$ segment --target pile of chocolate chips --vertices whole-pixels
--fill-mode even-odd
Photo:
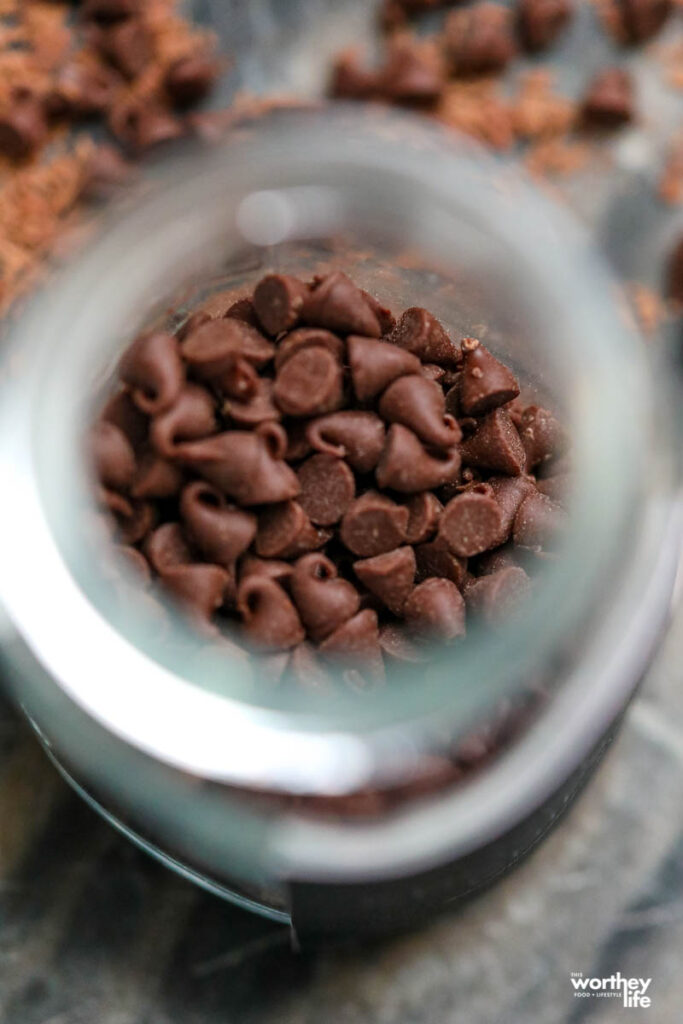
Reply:
[[[365,683],[383,678],[386,658],[419,663],[427,657],[429,642],[452,643],[465,635],[467,618],[476,615],[494,626],[526,597],[531,581],[522,563],[552,553],[565,517],[561,504],[567,478],[566,435],[551,410],[519,401],[520,387],[511,370],[472,337],[457,343],[425,308],[409,308],[398,318],[339,270],[307,282],[278,273],[263,277],[250,296],[236,300],[222,317],[196,311],[175,335],[156,330],[136,338],[119,363],[120,389],[109,401],[94,431],[93,447],[102,504],[117,521],[118,538],[132,562],[183,602],[203,629],[222,637],[228,624],[239,647],[275,654],[279,673],[288,666],[302,681],[320,683],[330,663],[341,662]]]

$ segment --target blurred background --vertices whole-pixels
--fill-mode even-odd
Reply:
[[[9,1024],[210,1024],[214,1022],[343,1022],[513,1024],[619,1020],[625,1011],[610,1000],[575,1000],[569,974],[652,977],[653,1006],[643,1020],[679,1021],[683,990],[678,951],[683,940],[683,725],[683,615],[679,610],[611,752],[569,816],[530,860],[485,896],[409,936],[350,948],[292,951],[288,929],[237,910],[174,876],[126,843],[67,789],[0,691],[0,1023]],[[196,92],[199,105],[182,114],[182,128],[209,138],[238,129],[275,105],[317,102],[328,92],[338,52],[361,47],[336,76],[338,92],[364,91],[358,69],[382,67],[392,47],[379,27],[377,0],[201,0],[176,7],[167,0],[150,0],[145,12],[155,45],[139,50],[135,34],[112,47],[111,63],[126,66],[128,85],[119,113],[102,106],[85,126],[77,115],[73,72],[62,73],[77,11],[64,4],[20,1],[1,8],[0,76],[5,102],[24,113],[18,124],[5,105],[0,135],[7,152],[0,182],[0,297],[7,318],[15,318],[46,267],[63,259],[96,224],[98,205],[144,170],[148,143],[172,137],[182,129],[148,102],[169,59],[213,45],[200,33],[214,31],[219,62]],[[679,3],[596,4],[575,0],[554,39],[535,53],[528,40],[491,75],[443,86],[424,112],[473,135],[503,160],[519,164],[589,227],[597,245],[623,281],[634,315],[652,345],[676,351],[681,329],[672,259],[683,230],[683,14]],[[444,11],[420,12],[398,28],[418,35],[427,50],[408,50],[423,73],[430,66],[429,45],[443,29]],[[45,76],[61,80],[59,121],[42,125],[17,85],[43,95]],[[615,66],[628,74],[628,84],[596,92],[595,77]],[[102,47],[93,26],[78,45]],[[402,4],[386,4],[385,14],[401,21]]]

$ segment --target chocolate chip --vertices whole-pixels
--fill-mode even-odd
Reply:
[[[219,385],[224,375],[229,373],[237,359],[241,358],[255,367],[261,367],[272,359],[275,351],[274,346],[258,331],[243,321],[233,318],[221,318],[206,321],[187,334],[181,345],[182,356],[191,368],[193,373],[204,380],[216,381]]]
[[[214,433],[216,429],[215,402],[211,394],[203,387],[193,384],[187,384],[183,388],[170,408],[154,417],[150,427],[150,439],[153,446],[160,455],[169,458],[175,457],[184,442],[206,437]]]
[[[147,435],[147,418],[133,401],[128,391],[122,390],[113,395],[106,404],[100,418],[104,421],[112,423],[120,429],[128,439],[135,450],[145,444]]]
[[[496,3],[482,2],[465,9],[452,12],[446,20],[444,45],[454,74],[461,75],[501,71],[514,55],[516,50],[510,10]]]
[[[294,354],[304,348],[317,347],[326,348],[340,364],[344,362],[345,348],[343,341],[337,336],[326,330],[319,328],[299,328],[290,332],[279,342],[275,357],[275,366],[276,372]]]
[[[582,113],[584,121],[590,127],[611,129],[616,128],[632,120],[634,115],[634,97],[633,84],[629,73],[624,68],[607,68],[598,73],[590,82],[582,103]]]
[[[379,640],[384,656],[399,664],[418,664],[425,661],[427,657],[423,647],[416,644],[410,636],[405,626],[398,623],[387,623],[380,628]]]
[[[328,532],[315,527],[298,501],[291,500],[270,507],[259,516],[255,547],[257,553],[260,557],[284,559],[293,558],[322,546],[331,537]]]
[[[177,522],[169,522],[158,527],[145,539],[144,552],[149,562],[156,573],[161,574],[176,566],[190,564],[193,559],[192,553],[181,525]]]
[[[91,439],[91,448],[95,471],[104,487],[119,491],[128,491],[133,481],[136,469],[136,460],[133,448],[124,433],[112,423],[102,421],[95,425]]]
[[[350,466],[359,473],[368,473],[374,469],[380,457],[385,442],[385,428],[381,419],[375,413],[353,410],[348,410],[317,418],[308,424],[306,433],[309,443],[315,450],[346,459]]]
[[[141,410],[149,415],[155,415],[168,409],[177,399],[185,380],[184,369],[176,340],[169,334],[162,332],[154,332],[140,336],[128,349],[119,363],[119,373],[121,380],[132,388],[132,399]]]
[[[273,385],[272,381],[256,377],[255,381],[256,389],[254,394],[242,401],[235,398],[228,398],[223,403],[221,409],[224,416],[240,426],[255,426],[270,421],[276,421],[281,419],[280,411],[273,402]],[[223,377],[221,388],[225,388],[227,378],[239,368],[237,363],[233,370]]]
[[[322,640],[350,618],[355,615],[359,608],[360,601],[358,593],[351,583],[338,577],[337,568],[330,559],[319,553],[305,555],[297,561],[292,574],[290,584],[293,597],[301,618],[313,640]]]
[[[184,478],[180,467],[150,450],[146,452],[140,457],[131,490],[132,497],[144,499],[163,499],[172,497],[179,493],[182,487]]]
[[[638,44],[649,40],[658,33],[670,16],[674,8],[674,4],[669,0],[619,0],[618,5],[622,27],[628,42]]]
[[[421,375],[427,379],[440,383],[443,381],[446,372],[444,368],[434,364],[426,363],[421,366],[420,371]]]
[[[683,235],[678,240],[668,259],[666,278],[666,292],[668,297],[675,303],[683,306]]]
[[[246,551],[256,536],[257,524],[256,516],[238,507],[229,505],[222,494],[206,482],[198,481],[185,486],[180,501],[180,514],[189,536],[208,561],[231,569],[237,559]]]
[[[278,503],[296,497],[299,491],[299,483],[293,471],[283,460],[287,444],[286,434],[278,424],[268,422],[258,426],[253,432],[231,431],[180,446],[178,453],[186,463],[225,494],[240,504],[247,506]]]
[[[524,471],[526,464],[526,454],[519,435],[508,413],[502,408],[498,408],[479,420],[475,432],[461,443],[460,450],[463,464],[469,466],[507,475],[519,475]]]
[[[532,52],[537,52],[545,49],[553,43],[568,23],[573,13],[571,0],[520,0],[518,11],[519,30],[525,48]]]
[[[182,122],[164,107],[156,102],[124,95],[121,100],[114,103],[110,111],[109,126],[116,138],[124,145],[136,150],[145,150],[164,143],[173,141],[183,136],[185,130]]]
[[[445,85],[445,74],[437,49],[429,44],[409,36],[401,36],[390,40],[386,62],[378,77],[377,87],[382,96],[396,103],[419,106],[432,104],[438,99]]]
[[[557,504],[562,505],[566,500],[570,491],[572,479],[571,474],[565,473],[555,475],[551,477],[537,481],[536,487],[540,492],[548,497]]]
[[[416,559],[412,547],[406,546],[369,558],[354,563],[354,571],[364,586],[380,599],[393,614],[400,615],[406,600],[413,588],[416,570]]]
[[[340,364],[326,348],[316,346],[298,351],[281,367],[277,374],[273,391],[273,398],[284,414],[294,416],[310,416],[333,411],[341,406],[343,400],[342,373]]]
[[[232,302],[225,312],[224,317],[226,318],[239,320],[254,328],[259,329],[260,325],[252,299],[248,297],[243,297]]]
[[[239,578],[240,582],[251,575],[262,577],[284,583],[289,580],[293,571],[292,565],[284,561],[273,559],[262,559],[248,552],[239,562]]]
[[[157,520],[156,510],[152,504],[146,501],[130,500],[117,492],[102,487],[99,494],[100,503],[110,511],[115,519],[119,538],[122,543],[128,545],[138,544],[153,530]]]
[[[492,477],[488,479],[488,484],[501,512],[501,529],[497,543],[502,544],[510,538],[515,518],[521,504],[535,489],[535,485],[528,477],[521,476],[517,477]]]
[[[299,502],[314,523],[323,526],[329,526],[339,521],[352,503],[355,495],[355,479],[348,465],[337,457],[326,454],[317,454],[306,460],[297,470],[297,476],[300,488]]]
[[[461,457],[457,447],[430,455],[415,434],[407,428],[399,424],[393,424],[388,431],[385,446],[376,470],[376,479],[379,486],[408,494],[433,489],[456,479],[460,470]]]
[[[298,279],[290,276],[279,274],[271,274],[263,278],[257,285],[254,292],[253,301],[255,312],[266,333],[275,336],[292,328],[300,318],[304,302],[309,293],[309,287]]]
[[[409,511],[409,519],[406,534],[406,539],[409,544],[418,544],[427,541],[436,531],[443,506],[436,496],[430,492],[423,492],[415,495],[405,504]]]
[[[132,164],[126,160],[116,147],[108,144],[102,144],[95,147],[85,164],[83,172],[83,179],[81,195],[83,199],[95,201],[108,199],[118,189],[125,184],[129,183],[136,173]]]
[[[217,78],[219,70],[216,61],[205,54],[199,53],[178,58],[170,64],[166,71],[163,82],[164,87],[172,103],[179,107],[185,107],[197,103],[207,97]]]
[[[364,297],[377,319],[380,325],[382,336],[390,333],[396,325],[396,321],[394,316],[390,309],[385,306],[374,296],[365,290],[361,289],[361,293]]]
[[[0,114],[0,153],[14,160],[21,160],[27,158],[42,147],[47,138],[48,127],[44,108],[39,99],[32,95],[10,98],[8,106]]]
[[[465,576],[467,564],[466,560],[458,557],[451,552],[445,541],[437,536],[434,541],[417,545],[415,549],[417,580],[423,581],[431,577],[437,577],[449,579],[459,587],[462,586]]]
[[[357,666],[362,675],[378,681],[384,679],[384,665],[379,639],[378,621],[376,612],[366,608],[347,620],[322,642],[319,648],[320,653],[329,659],[351,667]]]
[[[465,602],[457,587],[450,580],[442,578],[430,578],[416,586],[406,601],[403,609],[404,617],[413,634],[423,639],[439,640],[448,643],[465,635]]]
[[[516,611],[522,602],[529,595],[531,585],[529,578],[522,568],[515,566],[508,566],[476,580],[471,583],[466,592],[467,607],[482,618],[488,625],[495,625]]]
[[[389,386],[381,397],[378,408],[381,416],[388,422],[402,424],[410,429],[426,444],[448,449],[457,444],[461,439],[462,433],[455,419],[445,413],[445,401],[443,391],[436,382],[419,375],[401,376]]]
[[[568,446],[568,440],[564,431],[557,419],[549,410],[538,406],[527,406],[521,416],[518,430],[527,456],[527,468],[530,469],[559,456],[565,452]]]
[[[484,576],[497,572],[502,569],[519,566],[518,554],[515,550],[512,544],[507,544],[493,551],[487,552],[478,557],[469,564],[475,576]],[[473,582],[474,577],[468,582],[468,587]]]
[[[379,74],[360,65],[358,53],[354,50],[348,50],[338,55],[332,68],[329,90],[331,96],[341,99],[358,100],[366,100],[377,96],[379,89]]]
[[[521,504],[514,520],[513,539],[516,545],[538,551],[555,547],[567,517],[560,507],[544,494],[534,490]]]
[[[237,595],[237,608],[242,618],[245,635],[254,646],[266,650],[285,650],[296,646],[305,639],[305,632],[298,614],[292,602],[281,586],[273,580],[253,574],[246,577],[239,585]]]
[[[343,335],[354,334],[378,338],[381,334],[379,319],[362,291],[342,272],[336,271],[315,282],[303,305],[301,319],[307,324],[324,328]]]
[[[226,569],[214,565],[193,563],[195,564],[179,565],[168,568],[162,573],[162,579],[166,589],[192,616],[200,624],[208,624],[214,614],[225,602],[226,596],[234,586],[234,582]]]
[[[120,79],[112,70],[98,64],[87,64],[83,62],[71,61],[58,70],[48,101],[50,112],[58,116],[67,115],[74,118],[87,117],[105,113],[111,105]]]
[[[439,522],[439,537],[445,542],[452,553],[462,558],[474,556],[499,545],[505,540],[502,512],[494,497],[491,487],[486,484],[478,484],[453,498],[445,507]]]
[[[424,361],[448,367],[458,366],[461,356],[460,348],[454,344],[438,320],[424,308],[413,307],[405,311],[387,340],[412,353]]]
[[[290,672],[297,684],[310,691],[326,691],[332,689],[332,680],[329,673],[325,669],[314,647],[310,643],[304,642],[292,649],[290,656],[289,667]]]
[[[111,22],[130,17],[138,13],[141,0],[83,0],[81,7],[81,14],[83,18],[104,22]]]
[[[133,79],[140,75],[150,63],[154,57],[151,41],[145,25],[138,19],[131,18],[102,28],[98,33],[95,40],[98,50],[119,71],[128,79]]]
[[[149,564],[145,557],[136,548],[126,545],[121,545],[117,547],[117,555],[120,559],[125,571],[135,577],[135,582],[142,585],[143,589],[147,589],[151,583],[151,573]]]
[[[353,386],[357,399],[364,402],[372,399],[378,395],[396,379],[407,374],[416,374],[420,372],[420,362],[416,355],[411,354],[392,343],[358,336],[348,336],[347,345]]]
[[[519,395],[519,385],[509,369],[492,356],[476,339],[465,338],[462,343],[463,361],[457,387],[460,412],[466,416],[480,416],[496,408],[509,402]]]
[[[408,509],[398,505],[389,498],[374,491],[369,491],[355,500],[343,517],[340,532],[341,540],[350,551],[361,557],[371,557],[391,550],[399,546],[404,542],[409,516]]]

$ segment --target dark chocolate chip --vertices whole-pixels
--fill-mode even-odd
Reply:
[[[345,459],[354,470],[360,473],[370,473],[376,466],[384,446],[385,436],[385,428],[381,419],[374,413],[356,410],[347,410],[320,417],[310,422],[307,427],[306,435],[312,449]]]
[[[509,369],[501,363],[475,339],[465,338],[462,343],[463,361],[457,389],[460,414],[467,416],[480,416],[511,401],[519,395],[519,385]]]
[[[274,346],[257,330],[241,320],[230,317],[211,319],[200,324],[187,334],[181,345],[182,356],[191,368],[193,373],[202,379],[215,381],[219,384],[225,374],[229,373],[237,359],[241,358],[255,367],[261,367],[272,359],[275,351]]]
[[[460,444],[460,451],[464,465],[512,476],[521,474],[526,466],[526,454],[519,435],[508,413],[502,408],[498,408],[478,421],[475,431]]]
[[[364,586],[380,599],[394,615],[401,615],[404,603],[413,589],[416,570],[416,559],[412,547],[404,546],[388,552],[369,558],[354,563],[354,571]]]
[[[319,553],[303,555],[296,563],[290,581],[291,591],[301,618],[308,631],[309,636],[316,641],[323,639],[358,612],[360,602],[359,595],[351,583],[338,577],[337,568],[330,559]]]
[[[316,346],[311,348],[304,348],[290,357],[277,373],[273,390],[274,401],[284,414],[297,417],[318,415],[339,409],[343,402],[342,370],[338,360],[325,348]]]
[[[131,489],[133,497],[145,499],[163,499],[172,497],[179,493],[182,487],[184,478],[182,471],[177,465],[150,450],[141,455]]]
[[[465,602],[456,585],[446,578],[430,578],[416,586],[404,604],[403,615],[413,634],[423,639],[439,640],[448,643],[465,635]]]
[[[177,522],[169,522],[158,527],[145,539],[144,552],[149,562],[156,573],[163,575],[167,570],[176,566],[190,564],[193,559],[191,550],[181,524]]]
[[[266,333],[275,336],[292,328],[299,321],[304,302],[309,293],[309,287],[298,279],[290,276],[279,274],[271,274],[263,278],[257,285],[254,292],[253,301],[255,312]]]
[[[445,506],[439,522],[439,536],[446,544],[453,554],[463,558],[474,556],[497,546],[505,540],[502,511],[494,497],[491,487],[486,484],[477,484],[454,498]]]
[[[315,524],[329,526],[339,521],[350,506],[355,496],[355,480],[352,472],[347,464],[337,457],[326,454],[317,454],[306,460],[297,470],[297,476],[300,488],[299,502]]]
[[[438,537],[433,541],[417,545],[415,549],[417,580],[423,581],[431,577],[437,577],[449,579],[459,587],[462,586],[466,573],[467,561],[453,554],[445,542]]]
[[[416,374],[420,372],[420,362],[417,356],[402,349],[393,343],[353,335],[346,339],[353,386],[357,399],[364,402],[373,399],[398,378],[407,374]]]
[[[301,317],[302,321],[313,326],[318,326],[343,335],[354,334],[377,338],[381,336],[380,322],[369,301],[360,289],[342,272],[336,271],[314,282],[312,289],[304,301]]]
[[[258,575],[250,574],[239,585],[237,595],[237,608],[242,618],[245,635],[255,647],[266,650],[285,650],[296,646],[305,640],[305,632],[295,606],[278,582]]]
[[[538,406],[530,406],[525,408],[521,416],[518,429],[527,457],[527,468],[531,469],[563,454],[567,450],[568,442],[565,432],[556,418],[549,410]]]
[[[330,537],[330,533],[315,527],[302,507],[297,501],[291,500],[283,503],[273,505],[259,515],[255,547],[256,552],[260,557],[283,559],[294,558],[321,547]]]
[[[238,507],[229,505],[222,494],[206,482],[196,481],[186,486],[180,498],[180,514],[189,536],[208,561],[231,569],[237,559],[245,552],[256,536],[257,524],[256,516]]]
[[[416,355],[423,361],[447,367],[455,367],[460,363],[461,349],[453,342],[437,319],[425,309],[420,307],[412,307],[404,312],[388,339],[392,343]]]
[[[461,440],[462,433],[455,419],[445,413],[445,401],[443,391],[437,383],[420,375],[401,376],[389,386],[381,397],[378,408],[381,416],[390,423],[400,423],[412,430],[425,444],[447,449],[451,448]]]
[[[256,389],[252,395],[242,400],[235,398],[228,398],[223,402],[221,410],[224,416],[240,426],[254,426],[270,421],[277,421],[281,419],[281,412],[275,405],[273,401],[273,385],[272,381],[255,376],[254,381]],[[239,367],[239,360],[233,369],[223,379],[221,387],[223,390],[229,378],[235,374]],[[245,383],[249,378],[245,375],[243,379]]]
[[[185,442],[207,437],[216,431],[215,403],[211,394],[204,388],[195,384],[186,384],[170,408],[154,417],[150,427],[150,441],[158,453],[168,459],[177,455],[180,447]]]
[[[119,364],[119,373],[121,380],[132,388],[132,399],[141,410],[149,415],[155,415],[168,409],[177,399],[185,380],[185,372],[176,340],[169,334],[162,332],[153,332],[139,337],[124,354]]]
[[[409,519],[406,534],[406,539],[409,544],[417,544],[422,543],[430,539],[436,531],[443,506],[436,496],[430,491],[417,494],[405,503],[409,511]]]
[[[398,505],[389,498],[374,491],[369,491],[355,500],[343,517],[340,532],[341,540],[348,549],[360,557],[370,557],[390,551],[404,543],[409,516],[407,508]]]
[[[162,579],[166,589],[192,616],[201,625],[208,624],[214,614],[225,602],[230,592],[234,590],[234,581],[227,570],[215,565],[193,563],[185,565],[179,565],[168,568],[163,572]]]
[[[385,446],[375,473],[378,485],[382,488],[387,488],[408,494],[437,488],[456,479],[461,465],[461,457],[457,447],[440,452],[429,454],[416,435],[409,429],[399,424],[393,424],[388,431]]]
[[[284,583],[291,577],[293,566],[288,562],[272,559],[262,559],[248,552],[239,562],[239,578],[240,582],[248,576],[254,575]]]
[[[276,372],[294,354],[304,348],[317,347],[326,348],[340,364],[344,362],[345,348],[343,341],[337,336],[328,331],[321,328],[299,328],[285,335],[279,343],[275,356],[275,366]]]

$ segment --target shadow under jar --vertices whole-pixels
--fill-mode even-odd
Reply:
[[[0,459],[5,489],[0,536],[0,600],[4,609],[2,658],[8,685],[60,770],[114,825],[177,871],[243,906],[292,925],[299,938],[398,930],[485,887],[520,860],[550,829],[597,763],[653,654],[666,620],[680,545],[663,375],[626,319],[615,285],[575,224],[528,185],[463,142],[408,117],[343,110],[332,113],[280,113],[212,151],[184,152],[153,172],[153,187],[137,202],[120,207],[96,242],[36,301],[10,338],[0,409]],[[565,528],[554,557],[534,560],[532,592],[510,618],[492,627],[473,621],[464,641],[431,645],[419,664],[392,659],[381,687],[349,687],[339,671],[332,687],[300,686],[286,675],[276,684],[262,657],[246,657],[195,631],[184,616],[149,599],[98,523],[87,443],[91,425],[114,386],[117,360],[142,329],[177,331],[198,308],[219,314],[270,272],[311,277],[340,269],[397,315],[413,305],[430,309],[454,340],[476,337],[519,379],[527,403],[551,407],[571,440]]]

